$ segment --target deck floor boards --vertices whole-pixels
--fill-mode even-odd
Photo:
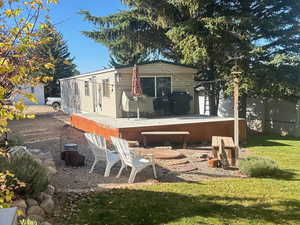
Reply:
[[[156,126],[169,125],[188,124],[199,123],[214,122],[231,121],[234,119],[230,117],[226,118],[219,117],[201,116],[196,115],[174,116],[170,117],[150,118],[140,118],[139,120],[135,118],[118,118],[116,119],[108,117],[105,117],[95,113],[84,113],[80,114],[77,114],[77,115],[104,125],[114,128],[128,128],[139,127]]]

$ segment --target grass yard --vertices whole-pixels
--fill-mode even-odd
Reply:
[[[271,224],[288,224],[293,225],[300,224],[300,139],[281,137],[270,137],[252,137],[249,142],[248,145],[252,155],[264,156],[269,157],[278,162],[280,167],[283,171],[281,175],[276,178],[259,179],[255,178],[233,179],[213,180],[196,183],[182,183],[162,184],[147,186],[135,189],[118,189],[89,195],[78,203],[78,212],[69,217],[65,224],[112,225],[144,225],[165,224],[174,225],[225,224],[223,225],[242,224],[264,225]]]

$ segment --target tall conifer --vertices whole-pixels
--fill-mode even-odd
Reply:
[[[52,97],[56,97],[60,96],[60,90],[59,79],[69,77],[79,73],[76,69],[76,65],[73,62],[74,58],[72,58],[66,43],[63,39],[62,35],[58,32],[53,30],[55,30],[52,24],[48,23],[49,31],[52,30],[52,33],[46,31],[42,34],[49,40],[41,44],[36,48],[32,54],[39,57],[49,61],[55,66],[50,70],[42,67],[38,72],[43,75],[47,74],[49,76],[53,77],[53,80],[48,83],[45,87],[45,96],[47,97],[51,96]]]
[[[152,54],[157,54],[174,61],[197,66],[201,72],[201,79],[208,80],[215,80],[219,79],[229,81],[224,85],[214,85],[209,89],[211,114],[216,116],[218,109],[219,90],[224,89],[230,90],[230,84],[232,80],[231,71],[236,68],[242,72],[241,78],[242,82],[241,89],[242,99],[246,99],[247,95],[258,96],[282,97],[295,95],[299,91],[300,57],[300,2],[293,0],[268,0],[262,1],[252,0],[131,0],[122,0],[130,9],[126,11],[122,11],[112,15],[104,17],[93,16],[87,11],[82,12],[87,20],[97,25],[97,30],[83,32],[88,36],[102,43],[115,52],[124,48],[124,43],[131,48],[133,52]]]

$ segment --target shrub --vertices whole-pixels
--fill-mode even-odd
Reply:
[[[37,197],[41,192],[45,190],[49,182],[46,169],[33,159],[32,159],[30,155],[24,154],[21,155],[17,155],[13,157],[8,159],[3,157],[0,161],[0,170],[4,171],[7,170],[11,171],[15,175],[17,179],[26,184],[26,186],[17,190],[18,194],[29,197]]]
[[[18,133],[13,133],[9,135],[8,136],[8,145],[9,147],[16,146],[20,146],[24,144],[24,137]]]
[[[3,148],[11,147],[16,146],[22,146],[24,143],[24,137],[18,133],[16,132],[17,133],[4,134],[0,134],[1,135],[0,140],[0,147]]]
[[[247,157],[247,158],[240,160],[240,165],[239,165],[241,173],[253,177],[268,177],[276,175],[276,174],[278,170],[278,166],[276,162],[271,159],[267,158],[259,157]]]
[[[35,221],[33,221],[29,219],[22,219],[20,222],[21,225],[37,225],[39,224]]]

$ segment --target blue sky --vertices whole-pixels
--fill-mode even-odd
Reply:
[[[125,9],[125,6],[121,4],[121,0],[60,0],[58,5],[51,7],[50,15],[53,23],[56,24],[57,29],[62,33],[63,37],[67,42],[71,55],[75,57],[75,63],[77,64],[77,68],[81,73],[94,71],[102,68],[107,65],[109,57],[109,52],[104,46],[88,38],[81,34],[81,31],[86,30],[91,30],[95,27],[82,19],[84,17],[78,14],[81,9],[90,11],[94,15],[101,16],[105,16],[119,11]]]

